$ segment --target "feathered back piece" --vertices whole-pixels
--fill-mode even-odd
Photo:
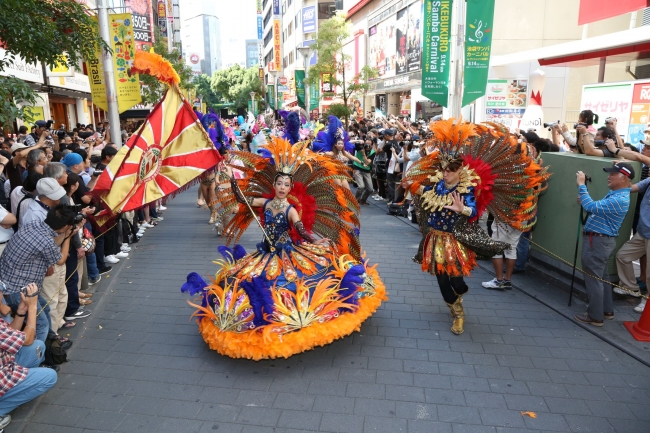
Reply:
[[[148,52],[144,51],[137,51],[135,57],[134,62],[132,67],[132,71],[147,74],[155,77],[160,81],[170,85],[178,85],[180,82],[180,77],[169,61],[165,59],[160,55],[152,51]]]
[[[205,130],[207,131],[210,138],[214,145],[217,149],[221,148],[224,144],[226,137],[223,127],[220,120],[219,116],[212,111],[202,116],[200,120]],[[214,128],[209,127],[214,124]]]
[[[405,176],[405,181],[412,181],[411,191],[415,192],[419,187],[435,183],[441,179],[441,173],[449,163],[462,158],[463,168],[470,171],[477,176],[474,187],[478,213],[476,220],[486,210],[493,214],[496,220],[509,225],[515,229],[525,231],[531,228],[534,223],[538,195],[545,189],[545,182],[549,178],[548,167],[542,167],[528,152],[525,144],[519,144],[516,138],[500,125],[496,124],[479,125],[457,122],[453,118],[436,122],[429,127],[435,136],[428,144],[436,147],[434,152],[414,163]]]
[[[354,150],[354,145],[349,142],[348,135],[343,126],[342,122],[335,116],[330,115],[328,118],[328,124],[324,131],[318,132],[317,136],[313,143],[312,147],[315,152],[331,152],[338,140],[343,139],[345,146],[345,150],[351,154]]]
[[[277,172],[291,174],[294,186],[288,198],[290,203],[295,206],[307,230],[332,240],[340,253],[347,253],[358,259],[361,251],[358,237],[359,219],[358,221],[359,206],[353,194],[348,189],[336,184],[335,179],[350,179],[350,170],[346,165],[333,158],[312,152],[307,147],[307,141],[292,146],[288,141],[275,137],[268,143],[260,148],[261,156],[250,152],[230,151],[233,158],[243,162],[243,167],[231,161],[230,166],[245,173],[244,178],[236,180],[245,197],[262,198],[273,198],[275,193],[273,186]],[[238,209],[237,213],[223,230],[227,234],[227,243],[236,242],[254,219],[246,205],[239,205],[232,193],[223,193],[217,199],[220,214]],[[222,187],[229,188],[229,179],[221,178],[220,182]]]

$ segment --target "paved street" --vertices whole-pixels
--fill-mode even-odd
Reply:
[[[296,432],[434,432],[438,433],[591,432],[649,433],[650,429],[650,369],[519,290],[492,293],[479,285],[493,277],[479,268],[468,281],[471,289],[464,302],[467,314],[466,331],[461,337],[450,333],[450,316],[434,282],[411,261],[420,238],[416,229],[375,206],[363,207],[361,237],[371,263],[377,262],[391,299],[356,334],[324,347],[288,359],[256,362],[226,358],[208,349],[199,334],[186,296],[178,291],[189,271],[214,274],[219,239],[207,223],[208,211],[196,209],[195,188],[172,201],[159,226],[149,230],[127,260],[123,260],[109,277],[96,286],[94,314],[70,333],[75,342],[55,388],[35,403],[16,411],[8,433],[155,432],[281,433]],[[259,230],[251,226],[242,242],[248,249],[261,239]],[[621,326],[609,321],[605,326]]]

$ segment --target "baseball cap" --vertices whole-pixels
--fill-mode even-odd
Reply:
[[[66,195],[65,189],[60,185],[56,179],[52,178],[41,178],[37,183],[36,190],[38,195],[46,197],[52,200],[59,200]]]
[[[384,130],[384,135],[393,136],[395,135],[395,130],[390,128]]]
[[[612,166],[602,168],[605,172],[612,173],[620,173],[631,179],[635,178],[635,172],[633,168],[630,164],[620,162],[615,164]]]
[[[38,120],[35,122],[35,126],[40,127],[47,127],[47,122],[43,120]]]
[[[82,157],[79,154],[75,153],[69,153],[60,161],[64,164],[69,168],[75,165],[82,163],[83,161]]]
[[[13,154],[15,151],[26,148],[29,147],[21,143],[15,143],[12,147],[11,145],[10,152]]]

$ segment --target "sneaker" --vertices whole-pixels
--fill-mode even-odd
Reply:
[[[646,300],[644,298],[634,309],[635,312],[642,313],[644,310],[646,304]]]
[[[105,262],[108,263],[114,264],[119,263],[120,260],[116,257],[113,255],[108,255],[110,256],[105,256]]]
[[[144,235],[145,233],[145,231],[143,230],[141,230],[137,232],[136,235],[136,236],[140,237]]]
[[[112,270],[112,266],[107,266],[104,268],[99,270],[99,274],[100,276],[108,273]]]
[[[141,227],[146,228],[152,228],[155,226],[149,222],[144,222],[141,226]]]
[[[119,259],[124,258],[126,258],[130,255],[126,252],[122,251],[116,254],[115,253],[115,257]]]
[[[0,418],[0,428],[3,428],[9,425],[12,419],[10,414],[8,414]]]
[[[163,211],[167,210],[167,207],[166,207],[162,205],[160,205],[158,209],[161,211]]]
[[[76,312],[69,316],[65,316],[65,320],[74,320],[81,319],[89,317],[92,313],[92,311],[88,310],[80,309],[76,311]]]
[[[89,278],[88,280],[88,284],[90,285],[94,285],[98,283],[101,279],[101,272],[97,277],[93,279],[94,278]],[[107,266],[108,270],[113,269],[109,267],[108,267]],[[106,272],[108,272],[107,270]]]
[[[504,282],[495,278],[487,282],[483,282],[482,285],[485,289],[505,290],[505,287],[503,286]]]
[[[129,245],[125,243],[121,245],[121,251],[128,252],[132,251],[131,250],[131,246],[130,248]]]
[[[511,290],[512,288],[512,284],[510,280],[505,280],[505,279],[501,281],[501,287],[506,290]]]
[[[157,218],[153,218],[153,220],[158,221],[162,221],[165,219],[162,217],[155,217]]]
[[[621,295],[636,297],[636,298],[640,297],[640,292],[638,291],[631,290],[627,291],[617,287],[613,288],[614,293]]]
[[[604,325],[603,321],[597,321],[593,319],[586,313],[582,314],[576,314],[574,315],[574,319],[582,323],[589,324],[594,326],[601,327]]]

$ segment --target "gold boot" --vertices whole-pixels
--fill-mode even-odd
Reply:
[[[464,322],[465,318],[464,311],[462,304],[462,296],[458,296],[457,300],[452,304],[447,303],[450,310],[451,315],[454,320],[452,325],[451,330],[454,334],[459,335],[464,332]]]

